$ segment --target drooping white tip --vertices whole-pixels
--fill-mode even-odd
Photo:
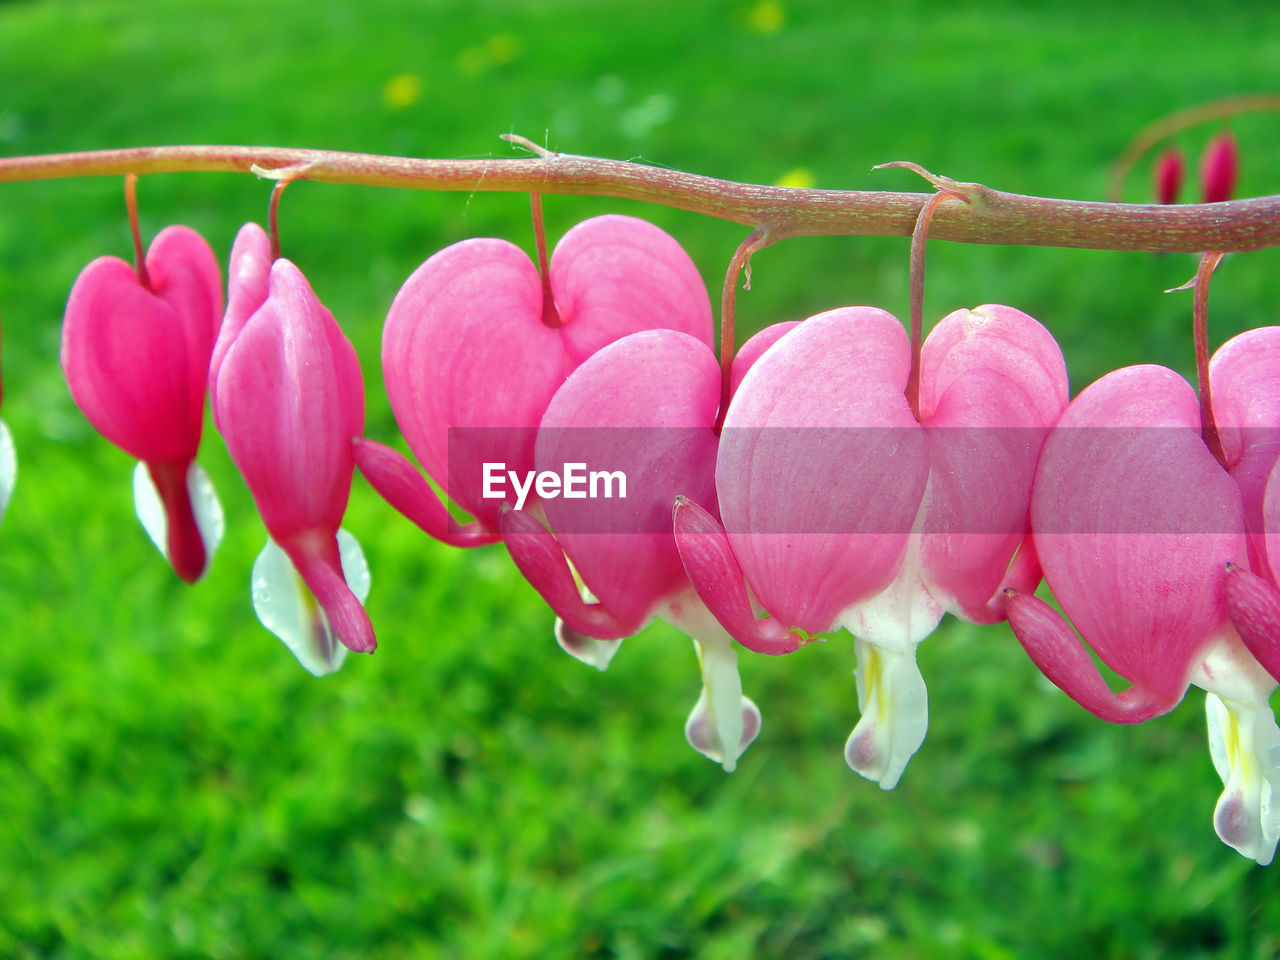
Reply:
[[[719,763],[728,774],[734,771],[738,759],[758,735],[761,725],[761,714],[755,703],[743,695],[736,652],[728,635],[720,631],[711,639],[694,641],[699,658],[703,679],[703,686],[698,700],[686,721],[685,737],[693,748],[715,762]]]
[[[845,759],[851,769],[889,791],[896,786],[910,759],[923,743],[928,723],[927,691],[916,662],[914,645],[907,653],[887,652],[859,638],[856,642],[856,677],[859,705],[862,715],[845,745]]]
[[[1280,835],[1280,812],[1273,804],[1273,793],[1280,780],[1280,732],[1266,698],[1253,703],[1228,702],[1212,692],[1205,695],[1211,757],[1225,788],[1214,810],[1214,828],[1221,840],[1241,854],[1265,866],[1273,860]]]
[[[602,672],[606,670],[620,647],[622,640],[601,640],[572,629],[558,617],[555,622],[554,633],[557,643],[563,651],[581,662]]]
[[[205,550],[206,559],[205,568],[206,574],[225,531],[225,517],[210,478],[200,466],[193,462],[188,468],[186,480],[193,512]],[[135,466],[132,479],[135,511],[141,525],[149,538],[163,557],[169,561],[168,540],[168,519],[159,492],[145,463],[140,461]]]
[[[300,578],[288,556],[269,538],[254,564],[251,579],[251,591],[254,610],[262,624],[285,644],[307,671],[318,677],[330,674],[340,668],[347,656],[347,648],[335,638],[323,611],[313,595]],[[362,551],[354,536],[340,529],[337,535],[343,575],[353,594],[363,604],[368,596],[371,584],[369,569]]]

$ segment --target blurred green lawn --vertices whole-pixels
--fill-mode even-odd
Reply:
[[[840,748],[857,715],[848,636],[777,661],[744,655],[744,683],[765,714],[763,733],[731,778],[687,748],[681,726],[698,690],[690,642],[660,625],[629,642],[602,676],[557,651],[549,613],[498,548],[462,554],[427,541],[356,480],[348,522],[369,554],[380,651],[316,681],[252,617],[247,575],[264,533],[218,439],[210,435],[201,457],[229,510],[229,533],[206,582],[186,590],[162,565],[132,517],[128,458],[97,437],[71,403],[57,365],[60,314],[72,279],[93,256],[130,251],[118,179],[0,185],[0,310],[4,318],[5,412],[20,449],[20,483],[0,534],[0,956],[21,958],[786,957],[1273,957],[1280,949],[1280,872],[1255,867],[1216,841],[1210,815],[1220,788],[1208,757],[1200,693],[1169,716],[1129,730],[1096,722],[1040,678],[1009,633],[950,622],[920,649],[933,709],[930,736],[897,790],[886,794],[847,771]],[[1183,106],[1232,94],[1280,89],[1280,15],[1243,2],[986,4],[902,3],[872,15],[842,2],[380,2],[211,0],[39,2],[0,2],[0,155],[167,143],[256,143],[445,157],[517,155],[498,135],[512,130],[564,151],[628,158],[739,180],[771,183],[800,171],[821,187],[920,189],[910,174],[869,168],[895,158],[1020,192],[1100,198],[1111,161],[1143,124]],[[933,244],[926,313],[1005,301],[1038,316],[1060,337],[1077,390],[1110,368],[1143,361],[1190,371],[1189,296],[1160,293],[1191,276],[1192,257]],[[366,377],[371,437],[396,440],[377,359],[382,318],[400,282],[428,254],[464,236],[502,235],[532,249],[524,196],[422,193],[297,184],[282,202],[282,243],[358,345]],[[856,302],[906,313],[906,242],[897,238],[792,239],[755,257],[753,289],[738,300],[745,329]],[[144,177],[140,190],[144,234],[176,221],[201,228],[224,260],[239,223],[264,216],[268,186],[245,176],[194,174]],[[743,228],[657,207],[588,198],[547,198],[550,235],[589,215],[617,210],[650,216],[684,241],[715,290]],[[1277,252],[1231,257],[1213,286],[1213,341],[1276,319]],[[1245,194],[1280,192],[1276,117],[1238,119]],[[1179,137],[1193,160],[1212,129]],[[1148,199],[1144,164],[1126,196]]]

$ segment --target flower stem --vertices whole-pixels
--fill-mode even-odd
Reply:
[[[268,208],[268,231],[270,247],[270,255],[272,262],[280,258],[281,252],[278,223],[278,212],[281,195],[292,180],[283,178],[276,181],[271,191]]]
[[[340,152],[249,146],[166,146],[0,159],[0,183],[62,177],[186,171],[237,171],[337,183],[441,190],[538,192],[640,199],[769,230],[772,240],[805,235],[910,235],[929,194],[805,189],[739,183],[628,162],[560,154],[518,159],[447,160],[402,158]],[[1033,197],[997,191],[978,184],[964,184],[969,206],[954,205],[939,213],[931,232],[936,239],[989,244],[1010,244],[1161,252],[1246,251],[1280,244],[1280,195],[1226,203],[1171,206],[1103,203]]]
[[[135,263],[134,267],[137,278],[141,286],[148,291],[154,292],[147,271],[145,261],[145,252],[141,237],[138,215],[136,191],[137,175],[130,173],[125,175],[124,180],[125,199],[134,250]]]
[[[543,294],[542,317],[543,324],[552,328],[560,327],[562,322],[555,305],[550,282],[546,240],[542,206],[541,194],[535,191],[530,194],[532,220]]]
[[[745,289],[750,289],[750,257],[756,251],[772,243],[764,229],[758,228],[750,233],[739,246],[733,255],[728,266],[722,290],[720,338],[720,361],[722,378],[720,406],[714,430],[718,435],[723,425],[730,399],[731,371],[735,348],[734,314],[737,277],[745,271]]]
[[[920,421],[920,371],[923,336],[923,311],[926,245],[930,222],[935,211],[943,202],[953,199],[969,202],[962,194],[944,190],[934,195],[922,208],[912,235],[910,250],[909,293],[911,364],[905,391],[911,409],[916,420]]]
[[[1203,255],[1194,280],[1193,325],[1203,438],[1210,451],[1225,469],[1230,469],[1221,440],[1213,409],[1210,379],[1210,357],[1207,321],[1209,287],[1212,274],[1223,257],[1222,252],[1210,252]]]

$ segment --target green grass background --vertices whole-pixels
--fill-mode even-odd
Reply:
[[[18,442],[21,481],[0,531],[0,958],[795,957],[1274,957],[1280,949],[1280,872],[1256,867],[1216,841],[1210,815],[1220,787],[1209,761],[1199,692],[1171,715],[1132,729],[1097,722],[1040,678],[1007,630],[947,623],[919,651],[933,707],[930,735],[897,790],[885,794],[844,767],[840,746],[858,716],[847,635],[778,661],[743,655],[744,684],[765,712],[764,732],[729,778],[683,744],[682,724],[699,686],[690,642],[660,624],[627,643],[603,676],[560,654],[550,635],[551,615],[498,549],[451,552],[400,521],[357,479],[346,525],[362,540],[375,578],[369,604],[381,648],[322,681],[310,678],[252,616],[247,577],[264,532],[217,437],[201,453],[230,517],[227,538],[205,583],[184,589],[161,562],[132,517],[128,458],[97,437],[72,404],[57,366],[60,317],[71,280],[93,256],[130,252],[118,179],[0,185],[0,310],[4,325],[5,416]],[[1280,88],[1280,15],[1243,2],[901,3],[876,10],[842,2],[491,0],[470,3],[205,0],[41,2],[0,2],[0,155],[168,143],[260,143],[439,157],[518,155],[497,135],[516,131],[557,150],[639,160],[737,180],[770,182],[803,167],[820,187],[919,189],[911,174],[869,168],[895,158],[1016,192],[1099,199],[1110,162],[1145,123],[1190,103]],[[1077,390],[1115,366],[1156,361],[1190,373],[1189,296],[1160,293],[1191,276],[1192,257],[932,244],[926,314],[1003,301],[1033,313],[1059,335]],[[358,346],[366,376],[370,436],[396,440],[377,358],[382,317],[401,281],[428,254],[465,236],[502,235],[532,249],[524,196],[435,194],[301,183],[282,202],[283,244]],[[906,314],[906,242],[897,238],[793,239],[760,253],[738,311],[746,329],[858,302]],[[264,216],[268,185],[243,175],[148,176],[139,186],[144,233],[178,221],[201,229],[224,261],[238,225]],[[592,198],[547,198],[551,237],[585,216],[614,211],[647,215],[683,240],[714,290],[743,228],[663,208]],[[1280,256],[1273,251],[1229,258],[1214,283],[1214,342],[1275,320]],[[1239,118],[1244,194],[1280,193],[1279,119]],[[382,92],[401,73],[420,79],[420,99],[392,108]],[[1193,163],[1212,127],[1179,136]],[[1147,200],[1147,164],[1136,170],[1126,198]]]

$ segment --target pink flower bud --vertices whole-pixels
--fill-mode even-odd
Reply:
[[[1175,146],[1168,149],[1158,157],[1155,168],[1156,201],[1161,204],[1172,204],[1176,203],[1183,182],[1185,171],[1184,157],[1181,149]]]
[[[1234,137],[1228,132],[1215,137],[1207,146],[1201,160],[1201,181],[1203,202],[1210,203],[1230,200],[1237,184],[1239,163],[1237,146]]]

